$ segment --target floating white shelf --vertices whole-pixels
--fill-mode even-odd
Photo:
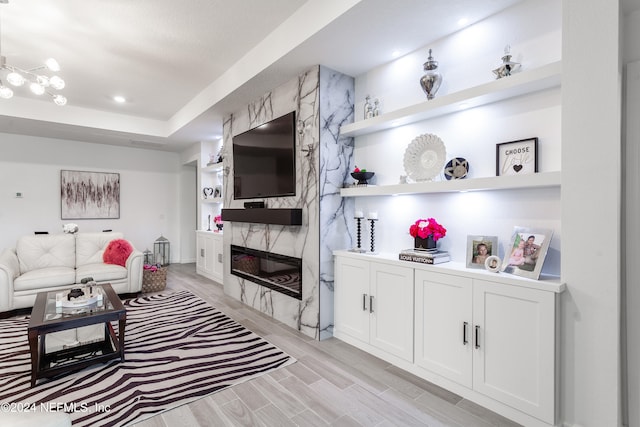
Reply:
[[[386,113],[370,119],[358,121],[341,127],[340,132],[341,136],[350,137],[369,134],[387,129],[449,114],[466,109],[488,104],[560,86],[562,65],[559,61],[538,68],[511,75],[507,77],[439,97],[417,104]]]
[[[214,173],[222,171],[223,167],[223,163],[221,162],[219,163],[203,167],[202,170],[202,172]]]
[[[202,199],[202,203],[210,204],[223,203],[223,198],[213,198],[209,199]]]
[[[502,176],[444,181],[424,182],[405,184],[353,187],[342,188],[340,192],[342,197],[381,196],[408,194],[443,193],[473,191],[487,191],[534,188],[561,187],[561,172],[557,171],[513,176]]]

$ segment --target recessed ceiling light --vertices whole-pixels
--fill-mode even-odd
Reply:
[[[464,17],[458,20],[458,25],[462,26],[467,24],[469,22],[468,18]]]
[[[124,103],[126,102],[126,98],[122,96],[118,95],[113,97],[113,100],[118,103]]]

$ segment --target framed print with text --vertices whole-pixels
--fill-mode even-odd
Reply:
[[[502,143],[496,145],[496,176],[511,175],[518,175],[529,174],[538,172],[538,155],[537,151],[538,143],[538,137]]]

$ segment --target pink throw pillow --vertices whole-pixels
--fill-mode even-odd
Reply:
[[[121,239],[115,239],[110,242],[106,248],[103,255],[103,261],[108,264],[120,265],[124,267],[129,256],[133,251],[133,247],[127,240]]]

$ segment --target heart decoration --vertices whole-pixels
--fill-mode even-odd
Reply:
[[[520,172],[518,171],[522,170],[523,166],[521,165],[513,165],[513,169],[517,172]]]
[[[209,196],[213,196],[214,192],[214,189],[210,187],[204,187],[203,190],[203,194],[205,199]]]

